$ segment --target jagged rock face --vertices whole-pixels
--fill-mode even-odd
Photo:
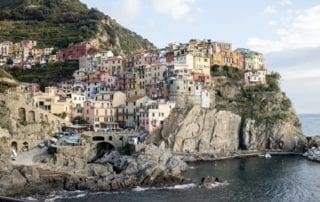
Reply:
[[[304,147],[304,139],[302,135],[301,129],[295,126],[291,122],[279,123],[270,125],[262,124],[258,124],[253,120],[249,119],[245,121],[242,131],[242,143],[241,145],[243,149],[256,150],[261,151],[267,149],[278,149],[284,151],[302,151]]]
[[[203,109],[199,106],[194,106],[180,123],[175,115],[170,116],[164,127],[166,129],[162,131],[163,140],[166,142],[166,146],[170,148],[174,152],[201,153],[208,153],[217,154],[234,152],[238,150],[239,144],[239,134],[241,123],[241,117],[228,111],[222,111],[218,112],[215,110]],[[169,127],[174,130],[169,131]]]
[[[161,140],[165,142],[166,147],[177,153],[211,154],[217,156],[229,156],[236,151],[241,150],[264,151],[268,149],[295,152],[303,152],[306,142],[305,138],[302,134],[301,128],[296,124],[297,122],[294,111],[288,111],[290,114],[288,120],[272,124],[258,123],[252,119],[241,120],[240,116],[229,111],[220,111],[218,112],[214,109],[201,109],[200,106],[193,106],[191,110],[183,109],[175,109],[165,123],[163,129],[160,134],[156,135],[161,138],[154,138],[154,142],[161,144]]]

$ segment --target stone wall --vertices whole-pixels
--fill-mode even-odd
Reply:
[[[70,125],[70,123],[42,109],[32,106],[25,94],[21,94],[14,92],[10,92],[5,94],[0,94],[0,101],[7,109],[8,115],[7,120],[11,127],[9,131],[6,129],[0,131],[1,133],[0,135],[9,134],[10,141],[8,142],[8,146],[18,152],[26,151],[34,147],[41,142],[44,138],[48,138],[54,132],[59,130],[62,125]]]
[[[55,130],[60,126],[64,124],[65,125],[69,125],[70,123],[52,114],[51,114],[44,110],[31,105],[23,94],[21,95],[17,93],[12,93],[8,94],[1,94],[0,97],[0,101],[3,102],[10,111],[11,117],[16,120],[21,122],[30,123],[47,123],[49,127],[51,127]]]
[[[58,169],[72,171],[83,170],[87,168],[87,155],[89,150],[89,146],[50,146],[48,150],[48,152],[54,156],[53,165]]]

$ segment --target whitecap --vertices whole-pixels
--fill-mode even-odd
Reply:
[[[45,202],[54,202],[55,200],[65,198],[62,196],[54,196],[51,198],[45,199]],[[52,195],[51,194],[51,196],[52,196]]]
[[[79,194],[71,198],[81,198],[86,196],[88,194],[85,193],[81,193],[83,194]]]
[[[188,189],[193,188],[197,186],[195,183],[192,183],[188,184],[176,185],[172,187],[164,187],[167,189]]]
[[[35,198],[31,197],[27,197],[26,199],[25,197],[25,200],[32,201],[39,201]]]
[[[137,186],[138,187],[133,188],[132,191],[134,191],[139,192],[149,190],[154,188],[149,188]]]
[[[215,183],[211,183],[205,186],[205,188],[211,189],[219,186],[224,186],[230,184],[227,182],[221,182],[223,183],[219,182],[213,182]]]

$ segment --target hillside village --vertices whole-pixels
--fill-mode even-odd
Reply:
[[[85,42],[77,44],[70,44],[67,48],[57,51],[50,47],[46,48],[37,48],[37,42],[28,40],[19,43],[5,42],[0,43],[0,66],[14,67],[25,69],[33,68],[37,64],[45,68],[47,63],[70,60],[79,60],[79,69],[73,73],[74,79],[63,83],[59,83],[55,86],[47,86],[44,92],[40,92],[39,83],[22,83],[16,90],[22,93],[28,94],[32,105],[76,124],[87,124],[93,130],[113,129],[117,130],[125,128],[142,129],[150,133],[161,127],[173,108],[188,102],[199,105],[204,108],[212,108],[215,104],[215,95],[210,95],[209,89],[214,88],[215,84],[212,78],[219,69],[230,68],[238,70],[242,72],[244,84],[249,86],[266,84],[267,68],[262,54],[252,50],[240,48],[233,50],[231,43],[192,39],[186,44],[171,43],[165,48],[157,50],[142,50],[123,56],[116,55],[109,51],[100,50],[96,44]]]

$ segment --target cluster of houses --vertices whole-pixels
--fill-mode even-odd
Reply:
[[[57,115],[62,116],[70,121],[77,117],[81,117],[96,130],[103,128],[113,129],[128,128],[141,128],[151,133],[161,126],[172,110],[177,106],[186,105],[190,103],[199,105],[204,108],[210,108],[214,106],[214,96],[210,92],[214,85],[210,69],[212,65],[236,67],[245,73],[244,79],[247,85],[265,84],[266,70],[263,54],[247,49],[240,49],[232,50],[232,43],[195,40],[191,40],[184,44],[173,43],[161,50],[141,50],[124,57],[115,55],[110,51],[101,51],[90,54],[91,44],[85,43],[70,46],[66,49],[62,50],[57,53],[59,59],[79,59],[79,68],[74,74],[74,80],[69,83],[62,83],[55,87],[47,87],[44,92],[39,91],[38,84],[24,84],[22,89],[32,92],[32,104]]]
[[[53,54],[54,49],[53,47],[43,48],[37,48],[37,41],[25,40],[18,43],[14,43],[9,41],[5,41],[0,43],[0,66],[9,65],[7,66],[29,69],[36,64],[45,65],[50,61],[54,62],[57,61],[56,54]]]

